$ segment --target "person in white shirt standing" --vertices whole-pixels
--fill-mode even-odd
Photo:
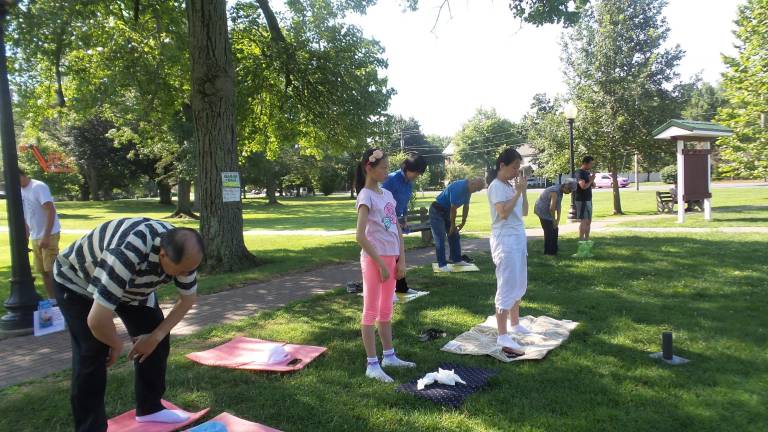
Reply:
[[[29,178],[26,172],[20,169],[20,182],[24,213],[28,236],[31,241],[34,258],[34,268],[43,278],[45,289],[49,299],[55,299],[55,294],[53,288],[53,266],[59,250],[60,230],[60,222],[49,187],[43,182]]]
[[[524,354],[523,348],[508,332],[508,322],[512,331],[519,336],[529,334],[530,330],[520,324],[519,317],[520,302],[527,290],[527,239],[525,230],[524,217],[528,215],[527,180],[520,168],[522,156],[514,148],[506,148],[498,157],[494,169],[490,170],[487,181],[489,182],[488,193],[492,226],[490,240],[493,261],[496,266],[497,289],[495,301],[498,330],[497,344],[517,354]]]

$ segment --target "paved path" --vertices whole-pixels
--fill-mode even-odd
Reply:
[[[210,325],[230,322],[253,315],[257,312],[281,307],[293,301],[332,290],[350,281],[360,279],[359,263],[351,262],[346,264],[329,266],[287,276],[261,283],[255,283],[224,292],[198,297],[197,303],[184,319],[172,332],[172,336],[183,336],[192,334]],[[41,337],[27,336],[13,338],[0,341],[0,388],[38,378],[70,368],[71,364],[71,353],[68,333],[62,332]],[[409,266],[419,266],[431,263],[434,257],[434,248],[423,248],[407,252]],[[487,239],[468,239],[463,241],[463,250],[469,253],[488,250],[489,244]],[[120,320],[116,318],[115,322],[128,347],[128,337]],[[164,305],[163,309],[167,312],[172,305]]]
[[[249,284],[240,288],[199,297],[196,305],[173,331],[173,336],[189,335],[211,325],[231,322],[254,314],[261,311],[279,308],[291,302],[335,289],[348,281],[360,279],[359,263],[351,262],[345,264],[330,266],[285,276],[265,282]],[[26,336],[0,340],[0,388],[43,377],[51,373],[69,369],[71,362],[70,340],[67,333],[63,332],[41,337]],[[432,248],[422,248],[407,252],[409,266],[421,266],[433,262],[434,253]],[[608,230],[610,225],[617,222],[652,219],[656,216],[634,216],[632,217],[610,218],[593,222],[593,230]],[[463,240],[463,249],[469,253],[489,250],[489,241],[485,238]],[[577,232],[578,224],[567,223],[561,226],[561,234]],[[128,347],[128,339],[121,321],[115,320],[116,324]],[[541,229],[528,229],[527,234],[530,238],[541,237]],[[162,307],[167,312],[172,305],[168,304]]]

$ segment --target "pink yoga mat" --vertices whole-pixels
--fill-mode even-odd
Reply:
[[[211,423],[217,422],[225,427],[227,432],[281,432],[281,431],[256,423],[251,422],[237,417],[225,412],[214,418],[197,426],[198,428],[203,427]]]
[[[190,415],[190,419],[183,423],[172,424],[154,423],[139,423],[135,421],[135,409],[108,420],[108,432],[173,432],[189,425],[195,422],[208,413],[209,407],[196,413],[186,413]],[[167,409],[177,410],[181,409],[168,401],[163,400],[162,403]]]
[[[237,337],[226,343],[207,351],[191,353],[185,356],[189,359],[204,365],[236,369],[281,372],[290,372],[300,370],[328,349],[327,348],[314,346],[287,344],[282,346],[291,357],[279,363],[267,364],[254,362],[254,358],[260,353],[264,351],[264,347],[275,342],[243,337]]]

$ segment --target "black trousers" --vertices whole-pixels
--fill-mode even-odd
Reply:
[[[406,278],[401,278],[403,279],[398,279],[396,282],[396,287],[395,292],[402,293],[407,293],[409,289],[407,283]]]
[[[110,347],[95,338],[87,324],[87,318],[94,300],[68,289],[57,282],[55,288],[58,303],[67,324],[72,344],[72,376],[70,401],[77,432],[103,432],[107,430],[107,420],[104,401],[106,390],[107,372],[106,363]],[[165,390],[165,377],[168,357],[170,349],[169,336],[166,336],[157,346],[153,353],[141,363],[134,361],[135,374],[134,379],[136,410],[138,416],[150,415],[166,408],[160,403]],[[159,307],[121,305],[115,311],[123,322],[131,337],[135,337],[153,332],[165,317]]]
[[[554,227],[554,222],[551,220],[544,219],[540,217],[540,221],[544,234],[544,255],[557,255],[558,251],[558,241],[559,229]]]

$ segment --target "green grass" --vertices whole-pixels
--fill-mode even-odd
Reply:
[[[242,282],[265,280],[290,271],[301,271],[321,266],[355,259],[359,251],[351,235],[325,237],[311,236],[312,230],[346,230],[354,228],[356,215],[353,202],[348,196],[334,195],[328,197],[284,198],[281,205],[267,205],[263,199],[247,199],[244,205],[244,229],[277,230],[307,230],[307,236],[245,236],[247,248],[264,260],[264,265],[241,272],[202,278],[199,293],[204,294],[225,290]],[[143,216],[161,219],[170,214],[174,207],[160,205],[154,200],[122,200],[107,202],[61,202],[57,204],[64,229],[87,230],[113,218]],[[768,188],[751,188],[714,189],[714,204],[725,208],[715,208],[715,218],[731,225],[768,225],[763,205],[768,205]],[[627,215],[655,215],[655,191],[622,190],[623,209]],[[484,234],[489,233],[490,217],[485,191],[473,194],[468,223],[465,232]],[[596,219],[611,217],[612,208],[610,192],[595,192],[594,205]],[[10,258],[7,233],[0,233],[0,280],[7,280],[10,276]],[[525,220],[527,228],[539,227],[539,220],[533,213],[532,206],[540,192],[533,191],[528,194],[532,209]],[[671,217],[658,221],[626,222],[630,226],[666,226],[661,224],[677,225]],[[434,200],[435,192],[417,193],[417,207],[427,207]],[[724,219],[730,208],[750,205],[756,209],[753,213],[735,212],[727,223]],[[64,234],[61,241],[62,249],[78,238],[81,234]],[[0,199],[0,225],[6,225],[5,201]],[[171,220],[175,225],[196,227],[197,221]],[[7,298],[9,286],[4,283],[0,285],[0,298]],[[412,247],[420,243],[417,236],[409,236],[407,246]],[[175,295],[172,289],[163,289],[160,294],[166,299]],[[698,216],[694,215],[686,226],[695,226]],[[42,282],[37,278],[38,291],[42,293]],[[0,313],[4,313],[4,307],[0,304]],[[564,206],[570,202],[566,196]]]
[[[447,340],[419,343],[415,336],[426,327],[441,327],[454,337],[493,313],[494,280],[488,256],[479,256],[480,273],[433,275],[429,269],[418,269],[408,277],[412,285],[432,290],[431,295],[396,308],[394,324],[396,344],[402,357],[418,362],[417,370],[392,372],[398,383],[413,379],[447,361],[499,370],[487,389],[470,397],[461,409],[452,410],[394,391],[394,387],[363,378],[364,356],[358,328],[361,298],[340,292],[319,296],[227,325],[217,326],[173,343],[166,398],[192,410],[212,406],[212,415],[225,411],[287,431],[507,431],[586,431],[603,430],[654,431],[767,431],[768,375],[768,319],[763,311],[768,298],[768,278],[764,266],[765,237],[750,235],[616,235],[599,238],[595,245],[596,259],[587,262],[562,258],[551,262],[540,255],[541,242],[532,242],[529,260],[529,290],[524,300],[523,313],[581,321],[569,340],[543,360],[505,365],[489,357],[459,356],[438,351]],[[203,367],[184,359],[184,353],[209,348],[239,334],[255,337],[327,346],[330,351],[298,374],[272,375]],[[67,397],[68,377],[63,372],[45,379],[0,390],[0,430],[39,431],[67,430],[71,427]],[[107,410],[110,417],[133,406],[132,370],[124,360],[109,376]],[[685,366],[671,367],[649,359],[647,354],[659,349],[661,331],[674,331],[677,353],[693,361]],[[560,242],[564,251],[575,250],[575,241],[571,237]]]
[[[702,212],[687,213],[685,222],[681,224],[677,222],[677,215],[664,215],[652,220],[622,222],[617,226],[652,228],[674,228],[679,227],[702,228],[743,227],[768,227],[768,196],[764,197],[755,197],[752,205],[730,206],[713,206],[712,221],[705,221]]]
[[[227,290],[243,283],[263,281],[291,273],[304,271],[326,265],[336,264],[355,260],[359,255],[359,248],[352,235],[325,237],[299,236],[257,236],[247,235],[245,238],[247,247],[260,258],[262,264],[256,267],[235,273],[204,275],[200,278],[198,293],[204,295]],[[10,276],[10,257],[7,233],[0,233],[0,280],[8,280]],[[178,295],[175,287],[169,285],[158,290],[161,300],[175,299]],[[414,235],[406,237],[406,247],[410,249],[422,245],[420,238]],[[66,245],[76,240],[80,235],[67,234],[62,236],[61,244]],[[0,299],[8,298],[9,284],[0,284]],[[45,293],[41,279],[36,277],[36,287],[41,296]],[[0,303],[0,313],[4,313],[5,307]]]

